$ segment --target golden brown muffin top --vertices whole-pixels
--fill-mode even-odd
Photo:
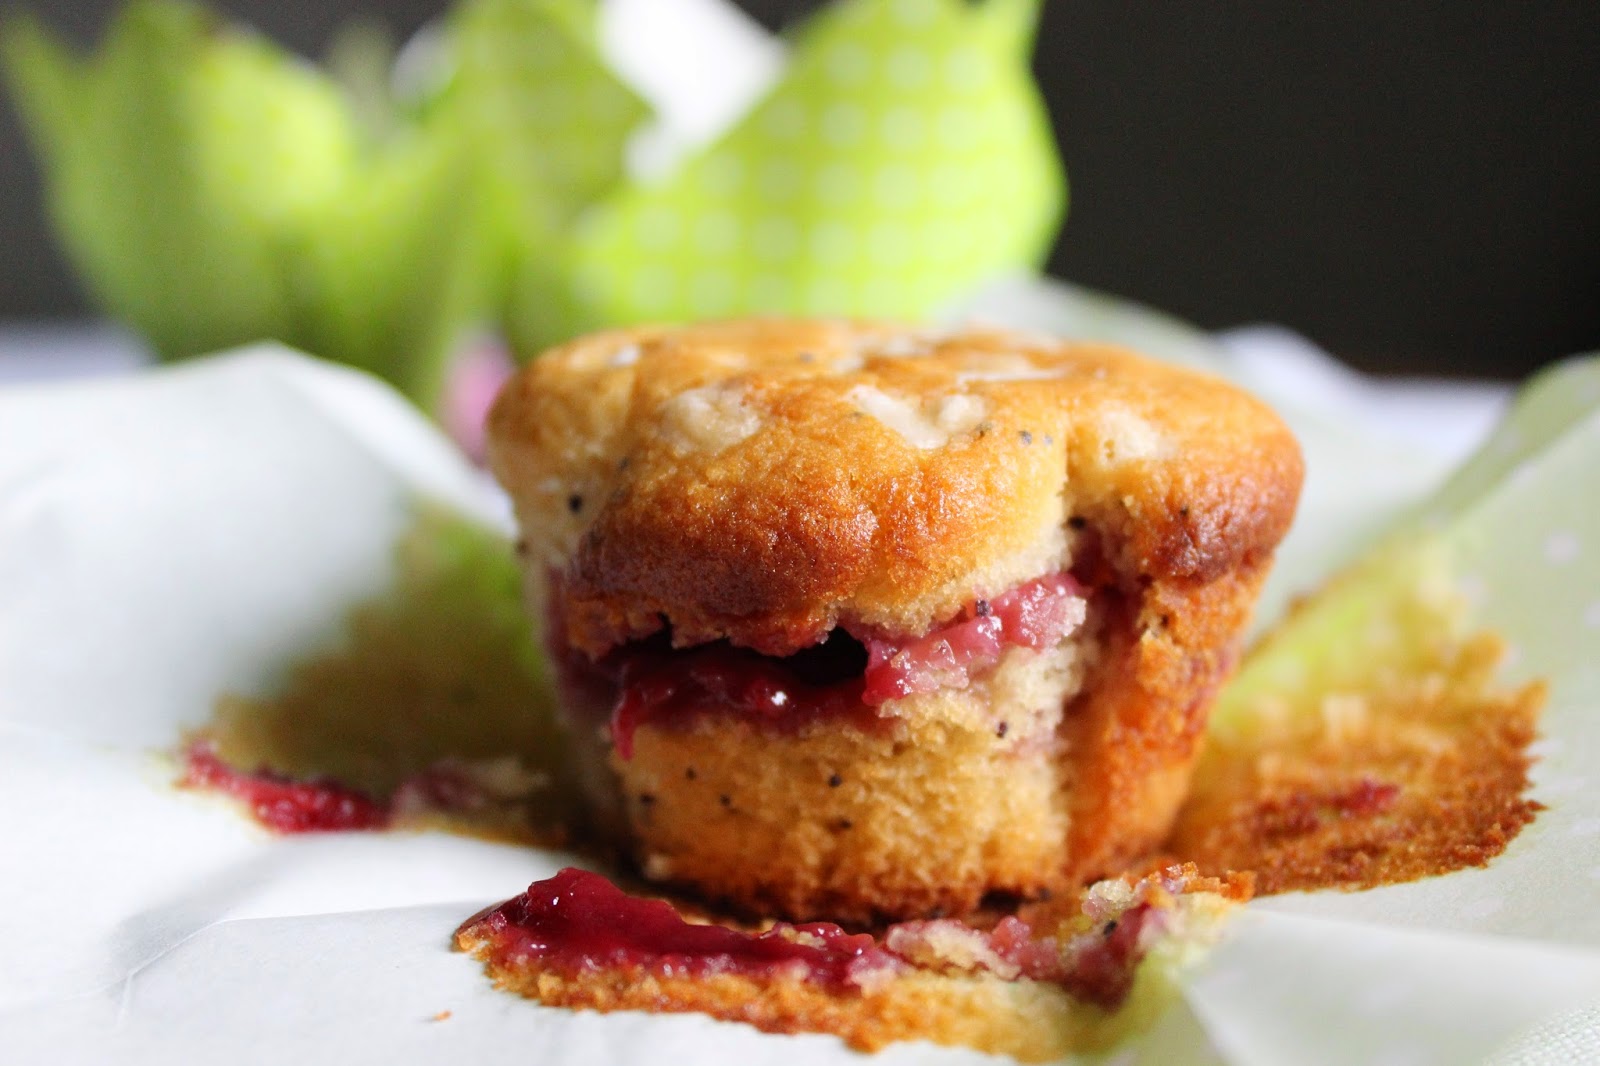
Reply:
[[[1275,548],[1292,516],[1302,478],[1301,453],[1287,429],[1265,405],[1222,381],[1104,345],[1070,343],[993,329],[938,332],[862,321],[768,319],[602,333],[573,341],[528,364],[501,392],[489,421],[491,467],[514,500],[532,568],[560,578],[568,642],[592,655],[669,626],[680,646],[724,638],[769,654],[787,654],[816,642],[834,625],[906,634],[922,633],[973,600],[1069,565],[1077,528],[1092,530],[1122,579],[1212,579]]]

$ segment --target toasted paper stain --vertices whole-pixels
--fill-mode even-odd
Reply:
[[[553,719],[552,696],[520,600],[520,580],[511,547],[496,534],[452,517],[423,513],[396,547],[396,579],[387,595],[352,609],[340,644],[292,668],[276,694],[267,699],[222,695],[206,734],[226,763],[245,769],[264,768],[299,779],[329,778],[383,801],[420,773],[442,766],[465,767],[493,801],[474,810],[420,813],[401,822],[544,845],[563,839],[574,809],[567,799],[562,739]]]
[[[1400,551],[1341,579],[1301,607],[1249,657],[1237,684],[1223,698],[1191,794],[1167,846],[1167,859],[1193,863],[1197,875],[1220,877],[1207,889],[1235,900],[1257,893],[1324,888],[1363,889],[1482,865],[1499,854],[1540,808],[1527,797],[1529,750],[1545,695],[1543,684],[1507,685],[1498,675],[1505,644],[1491,633],[1465,631],[1461,604],[1447,593],[1429,554]],[[273,699],[223,698],[209,733],[228,762],[306,777],[327,776],[384,797],[414,775],[448,760],[489,761],[511,754],[548,787],[477,815],[439,815],[428,825],[549,845],[578,822],[549,688],[524,617],[511,549],[492,534],[440,516],[423,516],[398,548],[398,578],[390,595],[353,610],[344,644],[300,665]],[[949,995],[948,975],[912,972],[869,996],[846,997],[719,978],[648,983],[602,968],[582,982],[530,968],[493,974],[498,985],[548,1004],[593,1009],[695,1010],[781,1032],[828,1032],[866,1049],[919,1037],[1044,1060],[1072,1048],[1106,1047],[1149,1022],[1165,999],[1160,968],[1142,966],[1127,1004],[1113,1013],[1082,1003],[1055,986],[991,977]],[[1000,902],[970,922],[985,929],[1012,913],[1037,928],[1083,910],[1093,891],[1045,902]],[[739,924],[728,916],[701,910],[704,919]],[[1143,864],[1123,876],[1131,882],[1151,869]]]
[[[1242,742],[1213,743],[1203,760],[1171,841],[1171,852],[1207,870],[1253,870],[1261,894],[1325,888],[1362,889],[1414,880],[1487,864],[1533,819],[1540,805],[1527,797],[1529,754],[1545,692],[1542,683],[1507,689],[1494,682],[1504,643],[1490,633],[1442,649],[1425,672],[1394,678],[1381,688],[1356,695],[1326,697],[1319,719],[1285,724]]]
[[[1331,888],[1356,890],[1409,881],[1487,864],[1531,821],[1541,806],[1527,796],[1532,743],[1547,690],[1542,682],[1511,686],[1498,677],[1507,648],[1495,633],[1467,630],[1465,601],[1449,585],[1446,561],[1427,545],[1402,544],[1339,580],[1294,612],[1268,637],[1224,701],[1168,847],[1171,853],[1206,870],[1253,870],[1260,893]]]

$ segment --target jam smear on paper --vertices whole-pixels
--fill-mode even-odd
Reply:
[[[446,759],[406,778],[386,796],[378,797],[326,776],[295,777],[264,767],[246,771],[223,758],[214,739],[200,736],[184,748],[178,787],[221,794],[240,801],[256,823],[278,834],[365,831],[378,831],[401,827],[428,827],[450,829],[471,835],[501,838],[495,824],[504,818],[510,799],[521,799],[519,790],[527,787],[526,775],[518,775],[515,781],[499,783],[503,790],[497,792],[494,768]],[[522,840],[522,834],[511,834],[513,839]]]
[[[768,979],[786,975],[836,988],[858,982],[865,974],[898,965],[868,934],[852,934],[832,923],[778,924],[757,934],[717,925],[688,923],[668,901],[630,896],[598,874],[569,867],[500,905],[480,913],[462,926],[462,933],[485,945],[491,965],[506,967],[533,963],[573,976],[595,969],[619,967],[639,970],[663,977],[704,977],[721,973]]]
[[[693,1011],[747,1023],[772,1032],[831,1032],[860,1050],[874,1050],[897,1040],[923,1038],[1041,1061],[1093,1045],[1093,1026],[1108,1021],[1133,992],[1141,963],[1168,936],[1198,944],[1213,936],[1221,915],[1250,894],[1248,878],[1204,879],[1191,867],[1173,866],[1137,879],[1107,881],[1074,897],[971,923],[949,919],[903,922],[872,933],[851,933],[833,924],[776,924],[763,929],[693,923],[665,900],[630,896],[598,874],[570,868],[467,920],[456,932],[457,946],[482,960],[498,986],[555,1005],[601,1010]]]
[[[285,834],[377,830],[389,827],[393,815],[389,805],[353,789],[324,778],[297,780],[263,768],[248,773],[223,762],[212,743],[202,740],[193,742],[185,749],[183,774],[179,780],[180,787],[219,792],[243,801],[254,819],[268,829]]]

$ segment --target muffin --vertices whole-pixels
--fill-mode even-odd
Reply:
[[[1238,639],[1297,499],[1303,468],[1295,441],[1267,407],[1220,381],[1119,350],[991,330],[938,333],[857,321],[748,320],[675,329],[647,328],[584,337],[536,359],[504,388],[489,418],[490,463],[516,508],[530,605],[557,673],[576,766],[595,828],[628,848],[643,874],[761,914],[864,922],[967,912],[990,892],[1032,897],[1118,872],[1160,843],[1185,792],[1213,695],[1234,666]]]

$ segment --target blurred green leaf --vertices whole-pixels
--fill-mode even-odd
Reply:
[[[359,116],[350,96],[332,78],[260,38],[225,25],[198,7],[175,0],[137,0],[121,12],[95,56],[74,61],[33,18],[21,17],[5,27],[5,63],[48,176],[49,206],[60,238],[86,284],[103,308],[138,329],[162,358],[182,358],[260,339],[274,339],[387,376],[424,403],[432,402],[452,335],[479,306],[482,272],[474,268],[472,171],[459,135],[424,136],[380,115]]]
[[[497,236],[502,303],[509,318],[531,313],[508,305],[514,299],[532,299],[536,306],[559,290],[559,278],[550,276],[549,263],[577,213],[611,191],[623,180],[626,140],[649,114],[647,106],[609,70],[598,51],[594,0],[468,0],[452,15],[450,44],[455,70],[446,98],[430,117],[434,127],[459,127],[475,145],[488,232]]]
[[[400,133],[405,117],[393,91],[393,73],[398,47],[392,30],[380,21],[366,17],[358,17],[336,28],[323,55],[322,65],[328,76],[343,92],[359,128],[369,143],[379,143]]]
[[[1048,249],[1065,204],[1065,179],[1026,55],[1039,5],[1030,0],[845,0],[825,8],[800,32],[784,79],[727,136],[659,185],[629,184],[577,220],[555,272],[565,275],[566,293],[518,321],[517,339],[528,348],[604,324],[766,312],[924,317],[993,275],[1036,264]]]
[[[91,59],[75,60],[30,18],[13,19],[4,34],[6,68],[49,176],[51,214],[72,260],[103,308],[139,329],[164,358],[182,357],[268,337],[384,375],[427,405],[434,401],[451,337],[472,315],[492,308],[523,355],[585,329],[655,318],[692,318],[753,312],[927,315],[993,275],[1036,263],[1046,251],[1065,204],[1065,180],[1028,62],[1040,0],[839,0],[802,29],[783,80],[727,135],[660,182],[642,182],[626,172],[628,140],[650,116],[647,106],[609,68],[599,50],[596,0],[464,0],[434,31],[401,52],[369,25],[343,33],[329,59],[337,79],[178,0],[134,0]]]
[[[81,120],[82,99],[75,83],[83,75],[74,59],[31,13],[23,12],[10,17],[0,25],[0,71],[6,75],[8,86],[17,103],[27,131],[41,146],[41,150],[53,157],[60,157],[81,149],[82,140],[77,134]]]
[[[116,22],[97,60],[78,70],[75,107],[24,106],[45,119],[46,135],[39,139],[50,180],[50,207],[60,235],[94,294],[112,313],[136,325],[165,357],[193,354],[240,337],[269,335],[284,315],[283,294],[261,226],[237,210],[237,200],[203,173],[221,148],[222,135],[199,129],[201,56],[213,33],[212,23],[196,10],[162,2],[132,5]]]
[[[479,226],[483,223],[472,195],[472,158],[460,135],[422,136],[414,131],[393,141],[352,175],[352,194],[329,198],[309,221],[293,259],[304,346],[313,351],[339,353],[340,360],[390,379],[427,408],[438,409],[446,358],[458,327],[480,310],[484,270]]]

